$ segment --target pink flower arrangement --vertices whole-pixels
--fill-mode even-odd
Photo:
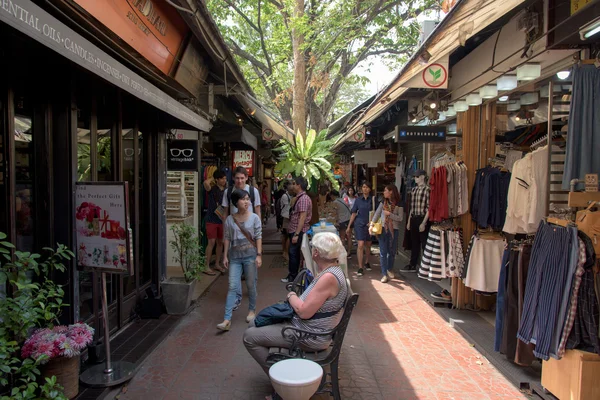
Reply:
[[[46,356],[42,362],[42,364],[54,358],[61,357],[71,358],[80,355],[81,351],[87,347],[93,340],[94,329],[84,323],[78,323],[68,326],[57,326],[52,329],[47,328],[39,329],[26,341],[21,350],[21,354],[23,358],[32,358],[37,360],[41,357]]]
[[[90,223],[95,219],[93,218],[99,218],[100,214],[101,208],[93,203],[89,202],[82,202],[82,204],[77,208],[76,213],[76,220],[84,220]]]

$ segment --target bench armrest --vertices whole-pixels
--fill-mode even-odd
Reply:
[[[315,339],[318,337],[327,336],[331,336],[336,332],[336,328],[329,331],[323,332],[316,332],[303,329],[291,326],[282,329],[282,337],[291,341],[290,352],[297,352],[302,350],[298,346],[306,341],[306,340],[311,338]]]

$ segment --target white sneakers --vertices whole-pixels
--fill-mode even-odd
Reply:
[[[246,318],[246,322],[250,322],[254,319],[256,315],[255,311],[250,311],[247,316]]]
[[[388,270],[387,273],[387,277],[390,279],[395,279],[395,274],[390,270]]]
[[[388,276],[384,276],[381,278],[381,282],[383,283],[387,283],[389,280]]]
[[[229,331],[231,327],[231,321],[227,320],[224,320],[223,322],[217,325],[217,329],[223,331]]]

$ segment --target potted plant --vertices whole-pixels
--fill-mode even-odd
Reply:
[[[64,290],[49,278],[54,271],[62,272],[66,270],[64,263],[75,256],[65,245],[58,245],[57,249],[44,248],[45,257],[39,254],[18,251],[13,244],[5,241],[6,235],[0,231],[0,287],[8,288],[0,303],[0,400],[27,399],[67,399],[56,376],[41,376],[42,365],[48,361],[49,356],[45,354],[23,354],[22,347],[27,338],[37,329],[51,327],[58,321],[61,310],[65,305],[63,302]]]
[[[205,260],[204,252],[200,245],[200,241],[195,228],[188,224],[184,223],[179,223],[171,227],[174,237],[170,244],[175,253],[174,258],[181,268],[183,275],[182,277],[172,277],[161,282],[162,294],[168,314],[175,315],[184,314],[189,308],[191,304],[196,281],[200,279],[201,274],[204,270]]]
[[[93,340],[94,329],[83,322],[67,326],[62,325],[51,328],[38,329],[27,339],[21,350],[21,355],[23,359],[30,358],[40,361],[43,366],[41,370],[41,377],[46,378],[56,377],[56,382],[62,386],[66,397],[70,399],[75,397],[79,391],[79,380],[80,354]]]

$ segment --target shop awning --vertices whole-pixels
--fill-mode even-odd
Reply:
[[[258,101],[253,98],[249,95],[242,95],[240,94],[235,96],[246,108],[254,111],[253,117],[254,117],[263,125],[263,129],[268,128],[272,130],[277,135],[282,139],[292,142],[294,141],[294,134],[293,130],[286,126],[283,121],[282,121],[268,110]]]
[[[99,76],[114,85],[196,129],[207,132],[211,129],[212,125],[208,120],[195,113],[126,67],[29,0],[12,0],[0,2],[0,20],[51,49],[87,70]]]
[[[210,140],[213,142],[221,142],[234,143],[236,142],[245,144],[256,150],[258,149],[258,138],[241,126],[227,123],[223,123],[220,125],[215,127],[210,133]]]
[[[526,0],[508,0],[500,2],[493,0],[461,0],[442,21],[430,35],[388,87],[381,92],[371,106],[347,130],[338,141],[335,146],[337,148],[344,142],[352,138],[353,134],[367,125],[379,116],[395,103],[410,88],[404,86],[414,77],[422,73],[426,66],[419,63],[419,57],[426,52],[431,56],[427,63],[433,63],[449,55],[469,38],[473,36],[524,2]]]

